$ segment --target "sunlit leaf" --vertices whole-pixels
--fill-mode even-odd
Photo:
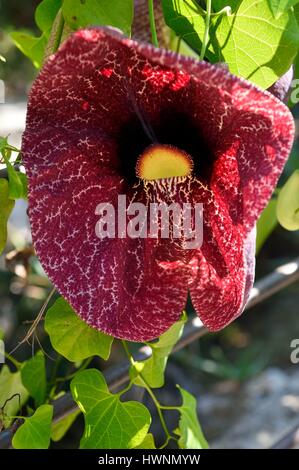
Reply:
[[[277,203],[277,217],[279,222],[282,226],[288,230],[294,231],[299,229],[299,170],[296,170],[291,176],[285,184],[280,190]]]
[[[266,0],[222,0],[216,2],[219,9],[225,6],[231,7],[232,13],[212,17],[209,34],[210,40],[207,51],[208,58],[213,62],[226,62],[231,72],[237,75],[248,79],[264,88],[268,88],[289,69],[298,51],[299,39],[299,28],[292,9],[274,19],[269,5]],[[195,50],[200,54],[204,30],[204,18],[193,0],[163,0],[164,13],[167,24]]]
[[[2,152],[3,157],[7,168],[9,187],[9,197],[12,199],[21,199],[19,198],[27,199],[27,178],[25,174],[18,172],[10,162],[6,152]]]
[[[74,399],[84,414],[85,420],[85,429],[84,434],[81,440],[80,448],[107,449],[131,449],[141,444],[144,440],[148,432],[151,421],[150,413],[144,405],[138,402],[131,401],[127,402],[122,402],[118,394],[111,394],[108,389],[107,385],[103,376],[98,370],[92,369],[78,372],[71,383],[71,391]]]
[[[178,387],[180,392],[183,400],[182,405],[177,409],[180,413],[179,427],[178,429],[180,436],[178,443],[180,448],[189,449],[201,449],[208,448],[208,445],[203,433],[197,417],[197,405],[196,400],[193,395],[188,392],[179,386]]]
[[[15,44],[22,53],[31,60],[33,64],[36,68],[40,68],[43,62],[44,52],[47,42],[48,34],[44,33],[39,37],[35,37],[26,33],[22,32],[12,32],[11,36]]]
[[[262,247],[277,225],[276,206],[277,208],[277,199],[271,199],[259,218],[257,225],[256,250],[256,254],[258,254]]]
[[[47,449],[50,443],[51,425],[53,413],[53,406],[46,404],[39,407],[31,417],[25,418],[25,422],[17,430],[12,440],[12,444],[15,449]]]
[[[140,445],[137,446],[133,449],[156,449],[156,448],[153,435],[150,433],[148,434],[147,434],[145,438]]]
[[[111,346],[113,338],[91,327],[84,322],[79,317],[65,300],[61,296],[47,312],[45,320],[45,330],[49,335],[53,348],[70,361],[76,362],[92,356],[97,355],[106,360],[109,358]]]
[[[0,372],[0,408],[2,408],[2,412],[7,416],[4,422],[5,427],[10,425],[11,421],[10,416],[15,416],[21,407],[24,405],[28,398],[28,393],[23,384],[22,385],[21,374],[19,371],[12,373],[6,365],[3,366]]]
[[[150,358],[138,363],[135,363],[134,368],[139,366],[139,370],[149,386],[153,388],[163,387],[164,381],[164,374],[168,358],[174,346],[179,339],[183,331],[184,325],[186,321],[186,315],[184,314],[180,320],[169,328],[165,333],[161,335],[158,341],[149,344],[152,350],[152,354]],[[143,386],[137,373],[134,381],[136,385]]]

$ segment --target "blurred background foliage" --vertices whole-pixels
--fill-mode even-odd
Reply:
[[[13,30],[21,30],[25,32],[36,32],[36,28],[34,20],[34,13],[36,6],[40,3],[39,0],[30,0],[23,2],[16,0],[0,0],[0,54],[6,58],[6,63],[0,62],[0,78],[6,82],[6,91],[7,99],[13,101],[24,98],[28,91],[30,84],[36,73],[30,62],[14,45],[9,35]]]

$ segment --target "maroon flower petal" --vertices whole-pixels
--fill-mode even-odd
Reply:
[[[155,261],[162,249],[151,240],[115,239],[99,240],[94,230],[99,217],[94,212],[99,202],[111,202],[116,208],[118,195],[127,193],[126,183],[117,175],[99,175],[99,169],[78,146],[59,132],[54,137],[54,133],[50,133],[51,143],[59,142],[59,159],[46,167],[38,164],[39,172],[30,175],[29,209],[34,245],[40,260],[47,274],[59,291],[87,323],[113,336],[137,341],[148,340],[157,337],[177,321],[186,303],[188,288],[188,267],[179,262],[160,265]],[[34,141],[31,135],[27,133],[24,139],[24,148],[30,148],[30,155],[27,151],[26,157],[45,155],[48,159],[48,151],[43,139]],[[51,147],[54,157],[56,156],[55,146]],[[96,147],[89,147],[95,151]]]
[[[33,238],[37,253],[49,277],[82,318],[94,327],[118,337],[138,341],[149,340],[159,335],[178,319],[185,304],[189,287],[195,308],[209,328],[218,329],[233,320],[242,310],[253,280],[252,231],[275,186],[291,147],[294,131],[292,118],[286,107],[270,94],[230,74],[227,70],[129,40],[108,29],[89,29],[74,34],[48,62],[34,84],[30,97],[22,151],[29,180],[29,209]],[[95,208],[100,202],[110,202],[116,207],[118,194],[133,195],[134,165],[130,155],[135,152],[135,160],[145,148],[140,140],[141,128],[157,140],[180,148],[193,157],[196,176],[191,193],[181,197],[204,203],[204,242],[189,264],[190,253],[185,254],[171,242],[122,238],[99,240],[94,232],[97,219]]]

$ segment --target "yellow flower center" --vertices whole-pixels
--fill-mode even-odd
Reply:
[[[191,174],[193,167],[193,162],[191,157],[185,152],[173,146],[160,144],[153,144],[145,149],[145,150],[138,158],[136,166],[136,175],[143,180],[154,180],[165,179],[175,177],[185,177]]]

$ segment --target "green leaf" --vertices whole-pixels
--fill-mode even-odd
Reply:
[[[144,405],[138,402],[130,401],[125,403],[121,402],[118,394],[111,394],[108,389],[107,385],[103,376],[98,370],[92,369],[78,372],[71,383],[71,391],[74,399],[84,414],[85,420],[85,431],[81,441],[80,448],[109,449],[131,449],[141,444],[144,440],[148,432],[151,421],[150,413]]]
[[[35,37],[23,32],[14,32],[10,34],[14,43],[23,54],[31,60],[33,64],[36,68],[40,68],[42,66],[45,48],[47,44],[47,40],[49,35],[48,33],[44,33],[39,37]]]
[[[14,435],[12,440],[12,444],[15,449],[46,449],[49,447],[50,443],[51,425],[53,413],[53,406],[46,404],[39,407],[31,417],[25,418],[25,423],[20,426]]]
[[[232,13],[213,17],[210,26],[210,42],[206,56],[213,62],[226,62],[232,73],[250,80],[263,88],[268,88],[289,69],[298,51],[299,37],[299,28],[292,9],[282,14],[278,19],[274,19],[269,5],[266,0],[228,0],[224,2],[217,2],[217,6],[231,6]],[[193,0],[163,0],[164,12],[167,24],[193,48],[200,54],[204,27],[204,18],[198,11]]]
[[[15,32],[11,33],[11,37],[16,46],[24,55],[30,59],[36,68],[41,68],[44,61],[45,49],[46,49],[51,32],[53,24],[62,4],[62,0],[43,0],[37,7],[35,13],[35,21],[42,33],[38,38],[24,32]]]
[[[22,383],[20,371],[14,373],[10,372],[9,368],[5,365],[1,368],[0,377],[0,407],[7,417],[4,421],[5,427],[10,425],[11,421],[8,416],[15,416],[21,407],[24,405],[28,398],[28,393]]]
[[[2,253],[6,245],[7,237],[7,223],[10,215],[14,207],[15,202],[9,198],[9,185],[6,179],[1,178],[0,181],[0,254]]]
[[[277,200],[275,199],[271,199],[266,207],[262,213],[257,223],[256,251],[256,254],[258,254],[262,247],[277,225],[277,218],[276,214]]]
[[[70,361],[74,362],[82,360],[92,356],[97,355],[106,360],[109,358],[111,346],[113,338],[89,326],[88,324],[81,320],[68,303],[61,296],[47,312],[45,320],[45,330],[49,335],[53,348]]]
[[[202,40],[205,28],[205,20],[203,16],[193,0],[162,0],[162,3],[165,20],[167,25],[176,32],[177,36],[181,37],[193,49],[200,55],[202,44]],[[207,51],[207,56],[211,58],[209,51]],[[210,44],[210,52],[213,50]]]
[[[8,141],[7,139],[9,138],[5,137],[0,137],[0,152],[1,154],[5,150],[8,145]]]
[[[2,152],[2,153],[7,169],[9,184],[9,197],[12,199],[21,199],[19,198],[27,199],[27,176],[15,170],[14,166],[10,162],[6,152]]]
[[[181,406],[177,408],[180,413],[179,430],[180,438],[178,442],[180,448],[189,449],[201,449],[208,448],[208,444],[204,436],[200,425],[197,416],[197,405],[196,400],[193,395],[185,390],[178,386],[178,388],[181,394],[183,402]]]
[[[299,229],[299,170],[296,170],[291,176],[285,184],[280,190],[277,203],[277,217],[279,222],[282,226],[288,230],[293,231]]]
[[[45,401],[47,385],[46,380],[45,358],[42,351],[38,351],[36,355],[31,359],[25,362],[22,367],[21,371],[21,375],[23,384],[29,392],[30,396],[34,398],[37,407]]]
[[[18,176],[20,181],[21,181],[22,187],[22,193],[21,198],[26,199],[28,198],[28,179],[26,175],[27,174],[21,173],[23,172],[18,172]]]
[[[278,18],[280,15],[288,10],[293,6],[299,2],[299,0],[268,0],[268,2],[274,18]]]
[[[47,32],[51,29],[57,14],[62,4],[62,0],[43,0],[37,7],[35,13],[35,21],[37,25],[42,32]]]
[[[51,435],[51,439],[55,442],[56,442],[62,439],[66,433],[70,428],[79,414],[80,414],[80,410],[79,409],[74,411],[68,415],[58,422],[54,423],[52,423]]]
[[[19,153],[20,151],[20,150],[8,143],[8,137],[0,137],[0,153],[2,153],[8,151],[14,151]]]
[[[244,0],[238,2],[238,6],[235,10],[235,14],[231,16],[223,16],[215,35],[220,47],[219,57],[223,57],[228,64],[231,72],[235,74],[249,79],[261,87],[266,88],[270,86],[289,69],[298,51],[299,37],[299,28],[293,12],[289,11],[282,14],[279,19],[274,20],[270,9],[265,0]],[[234,2],[230,0],[229,4],[233,7]]]
[[[156,449],[156,448],[153,435],[150,433],[146,435],[145,438],[141,444],[133,448],[136,449]]]
[[[198,55],[185,41],[181,39],[171,30],[170,38],[169,43],[169,49],[170,49],[175,52],[179,52],[182,56],[183,55],[190,57],[193,57],[194,59],[198,59]]]
[[[152,353],[151,357],[141,362],[134,364],[134,368],[138,367],[138,373],[142,372],[142,376],[146,381],[151,388],[158,388],[164,386],[164,374],[168,359],[169,356],[174,346],[181,336],[183,331],[186,320],[187,319],[185,314],[183,314],[182,318],[165,332],[165,333],[161,335],[157,342],[147,344],[152,348]],[[142,380],[141,380],[136,373],[135,378],[132,375],[135,385],[143,386]]]
[[[118,28],[128,35],[130,35],[133,18],[133,0],[83,0],[64,0],[62,10],[66,22],[72,29],[76,30],[80,28],[95,25],[108,25]]]

